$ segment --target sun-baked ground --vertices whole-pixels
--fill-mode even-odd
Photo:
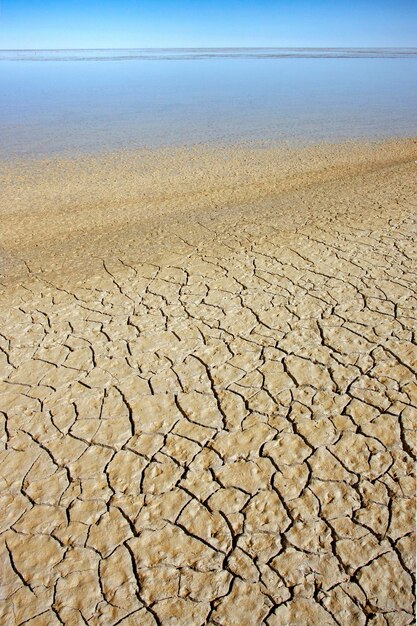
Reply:
[[[3,215],[0,329],[0,405],[3,449],[1,455],[2,624],[64,625],[303,626],[403,626],[413,623],[416,366],[416,146],[412,141],[380,146],[349,146],[275,152],[275,162],[269,149],[223,152],[223,164],[208,151],[183,158],[177,172],[178,154],[141,155],[143,171],[127,167],[133,156],[111,157],[108,169],[85,162],[9,164],[3,166]]]

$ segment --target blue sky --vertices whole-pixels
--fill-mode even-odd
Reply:
[[[185,0],[0,0],[0,49],[128,47],[293,46],[417,46],[417,0]]]

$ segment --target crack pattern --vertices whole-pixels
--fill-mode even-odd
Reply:
[[[141,262],[122,257],[103,260],[101,272],[70,288],[27,266],[27,278],[19,286],[3,284],[0,341],[2,450],[0,454],[2,574],[1,623],[43,625],[256,625],[403,626],[414,623],[414,531],[416,383],[416,320],[414,188],[388,172],[389,184],[349,188],[318,226],[307,216],[324,192],[321,187],[296,194],[293,230],[282,230],[280,206],[269,209],[269,218],[202,223],[203,239],[178,231],[180,251],[163,262]]]

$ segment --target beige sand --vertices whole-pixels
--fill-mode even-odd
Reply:
[[[136,626],[161,625],[274,626],[402,626],[413,623],[415,426],[417,395],[415,376],[417,141],[407,140],[373,144],[327,145],[302,149],[260,146],[198,147],[1,165],[0,344],[1,486],[2,624]]]

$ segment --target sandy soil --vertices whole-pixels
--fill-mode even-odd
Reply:
[[[413,622],[416,371],[416,254],[417,142],[412,139],[374,144],[326,145],[301,149],[264,146],[204,147],[1,164],[0,300],[1,534],[1,624],[65,625],[302,626],[404,626]]]

